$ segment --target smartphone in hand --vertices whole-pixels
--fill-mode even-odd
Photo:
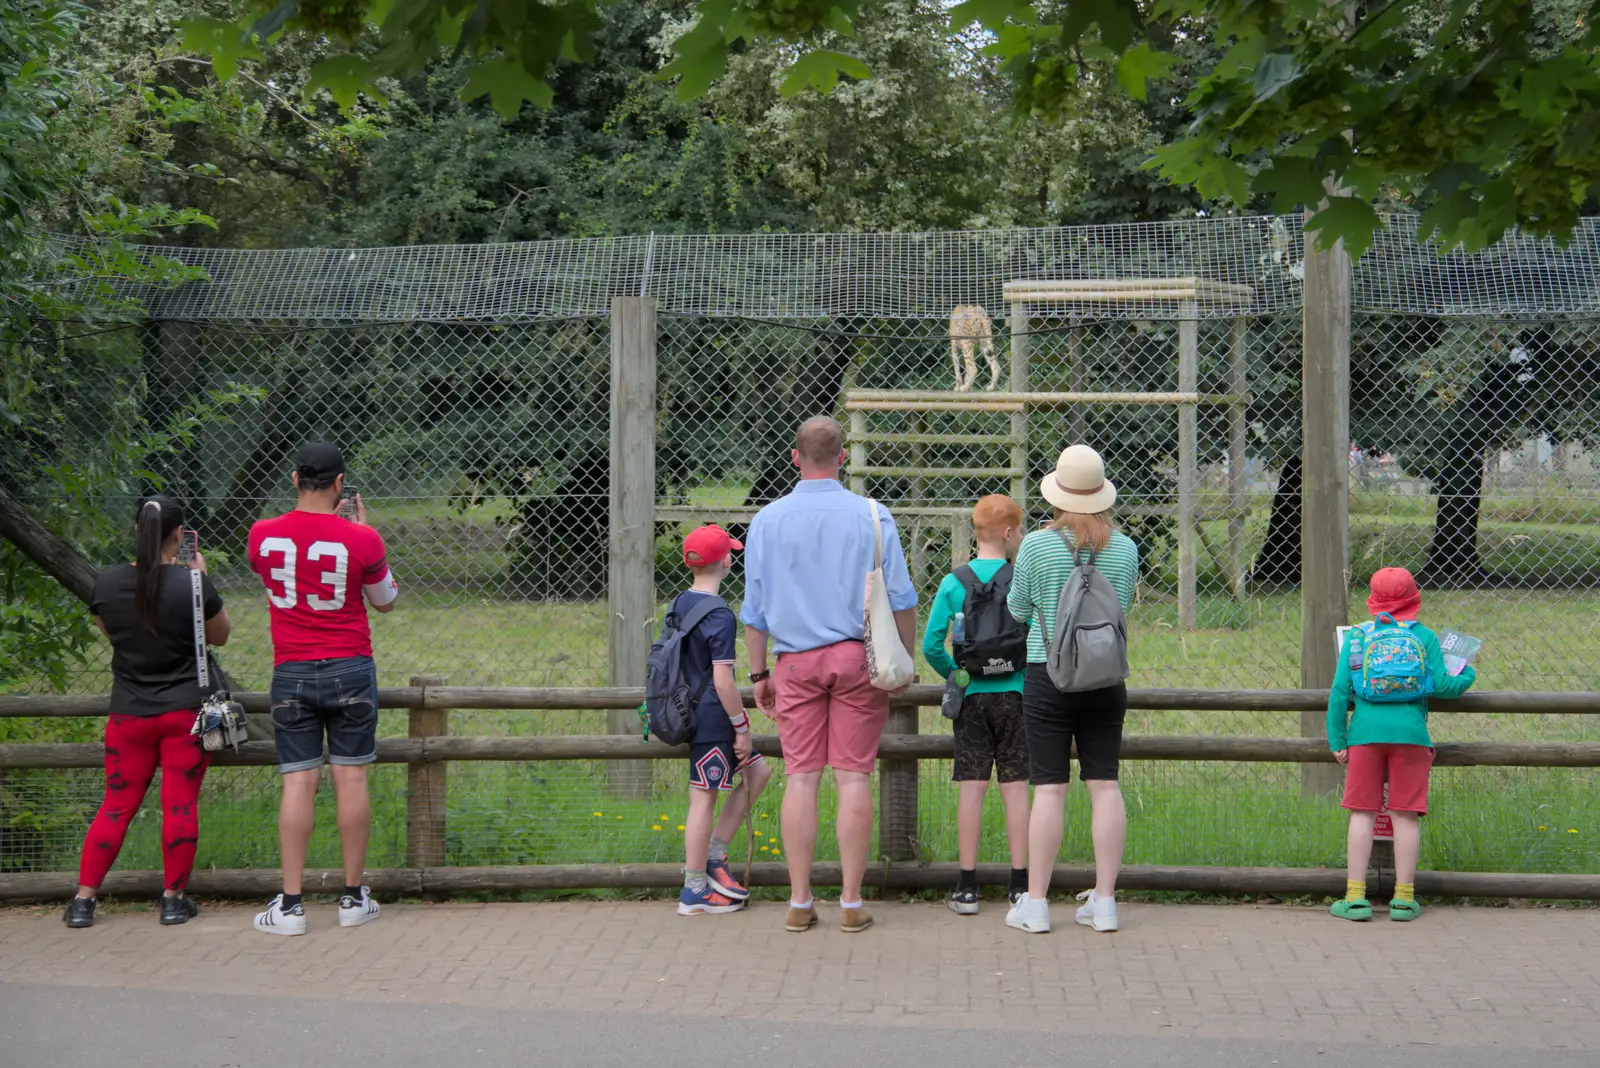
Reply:
[[[337,514],[343,518],[352,521],[357,520],[357,490],[347,484],[342,490],[340,502],[337,508]]]
[[[178,562],[186,566],[192,563],[198,551],[198,538],[197,531],[191,528],[185,528],[181,535],[178,556]]]

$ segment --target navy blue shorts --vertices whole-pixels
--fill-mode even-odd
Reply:
[[[732,741],[725,742],[693,743],[690,747],[690,770],[689,783],[692,788],[714,791],[730,791],[734,789],[734,770],[737,764]]]
[[[357,766],[372,763],[377,757],[378,688],[374,661],[368,656],[278,664],[273,673],[270,696],[280,774],[317,769],[324,763],[324,737],[327,745],[327,761],[335,765]]]

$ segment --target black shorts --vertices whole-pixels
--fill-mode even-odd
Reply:
[[[732,740],[691,744],[689,760],[690,768],[689,782],[691,787],[711,791],[731,791],[734,787],[734,772],[737,763]]]
[[[953,781],[988,781],[996,771],[1000,782],[1025,781],[1029,775],[1028,747],[1024,728],[1022,694],[1015,692],[967,694],[954,725],[954,742]]]
[[[1087,780],[1117,780],[1121,741],[1127,703],[1126,684],[1089,691],[1063,693],[1051,682],[1045,665],[1029,663],[1025,676],[1023,706],[1031,773],[1030,780],[1034,785],[1070,783],[1070,757],[1075,740],[1080,767],[1080,778]]]
[[[284,774],[322,767],[325,735],[329,762],[336,765],[364,765],[377,760],[378,685],[372,657],[351,657],[312,661],[290,662],[276,666],[272,677],[270,695],[279,772]]]

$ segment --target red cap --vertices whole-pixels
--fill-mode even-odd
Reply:
[[[1398,621],[1415,620],[1421,605],[1420,593],[1411,573],[1406,568],[1388,567],[1375,572],[1370,582],[1370,595],[1366,602],[1368,610],[1374,615],[1389,614]]]
[[[710,525],[697,528],[686,536],[683,546],[683,558],[686,565],[692,567],[703,567],[715,564],[727,557],[732,550],[743,550],[742,542],[732,538],[721,526]]]

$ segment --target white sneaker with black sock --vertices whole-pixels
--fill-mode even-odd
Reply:
[[[1087,926],[1098,932],[1114,932],[1118,930],[1118,921],[1115,897],[1101,898],[1091,889],[1077,895],[1077,899],[1086,903],[1078,908],[1076,915],[1076,923]]]
[[[360,899],[350,895],[342,895],[339,902],[339,923],[341,927],[355,927],[374,921],[379,917],[380,907],[371,897],[370,888],[362,885]]]
[[[256,930],[273,935],[288,936],[305,935],[307,928],[303,905],[298,903],[286,910],[282,907],[284,899],[282,893],[273,899],[267,909],[254,917],[253,925]]]

